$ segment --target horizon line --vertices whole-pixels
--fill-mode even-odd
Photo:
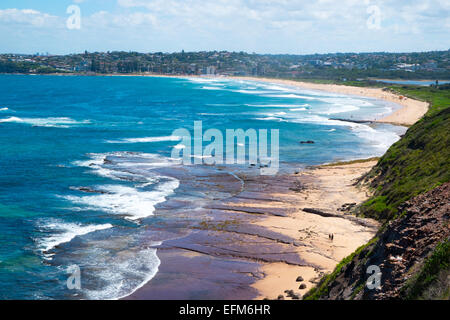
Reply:
[[[373,53],[394,54],[405,54],[420,53],[443,52],[450,51],[450,48],[445,50],[441,50],[411,51],[370,51],[352,52],[354,51],[343,52],[311,53],[297,53],[299,54],[291,53],[258,53],[254,52],[250,53],[246,51],[213,50],[184,51],[186,50],[168,52],[160,51],[153,51],[143,52],[131,50],[127,51],[123,50],[92,51],[85,50],[84,52],[76,52],[61,54],[54,54],[47,51],[45,55],[59,56],[76,55],[87,53],[103,53],[124,52],[128,53],[151,54],[161,53],[164,54],[191,53],[225,52],[232,53],[242,53],[250,55],[275,56],[279,55],[292,56],[303,56],[320,55],[353,54],[369,54]],[[5,52],[1,52],[0,55],[20,55],[41,56],[43,52],[29,53],[21,53]]]

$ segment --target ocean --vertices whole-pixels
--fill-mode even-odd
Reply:
[[[158,249],[166,240],[179,238],[178,219],[189,220],[190,214],[205,204],[240,192],[241,182],[236,172],[255,172],[249,165],[183,165],[171,157],[172,149],[180,144],[172,132],[181,128],[193,131],[194,121],[202,121],[203,130],[215,128],[225,133],[226,129],[279,129],[280,172],[287,172],[323,163],[380,156],[405,132],[406,128],[385,124],[365,124],[330,119],[378,119],[399,107],[395,104],[368,98],[327,93],[247,80],[202,78],[48,76],[0,75],[0,299],[116,299],[126,297],[149,282],[157,273],[161,262],[158,256]],[[66,284],[74,265],[81,270],[82,287],[78,290],[70,290]],[[299,144],[310,139],[315,144]]]

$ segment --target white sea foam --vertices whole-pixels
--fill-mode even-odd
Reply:
[[[248,81],[243,81],[229,80],[233,83],[242,85],[240,89],[230,88],[225,88],[231,91],[260,95],[264,97],[298,99],[309,100],[315,102],[313,107],[307,104],[246,104],[246,106],[262,108],[266,107],[271,108],[275,108],[279,107],[288,108],[292,113],[287,114],[283,112],[261,114],[264,116],[255,119],[257,120],[274,121],[282,121],[300,123],[312,123],[325,126],[344,126],[349,128],[352,132],[373,145],[376,152],[379,153],[383,150],[387,149],[390,145],[399,139],[399,135],[388,130],[374,129],[367,125],[363,124],[344,121],[332,120],[320,115],[329,115],[342,113],[355,112],[376,106],[375,102],[368,99],[340,94],[323,92],[280,85],[272,83],[264,84]],[[384,107],[383,111],[390,111],[392,109]],[[308,113],[297,111],[307,111],[309,108],[310,112]],[[333,127],[329,132],[336,131]],[[249,85],[253,85],[250,89]]]
[[[271,108],[306,108],[311,106],[308,104],[245,104],[246,106],[255,107],[266,108],[264,107]]]
[[[317,112],[320,114],[328,114],[326,115],[335,114],[349,112],[356,111],[360,109],[360,107],[352,105],[344,105],[336,104],[331,107],[330,107],[326,110]]]
[[[201,89],[208,90],[224,90],[224,89],[218,86],[202,86]]]
[[[230,90],[230,91],[238,93],[251,94],[255,94],[257,95],[269,93],[268,91],[256,90],[240,89],[236,90]]]
[[[350,96],[339,94],[310,90],[287,87],[276,85],[264,85],[262,86],[270,90],[273,90],[272,93],[265,95],[266,97],[279,98],[289,98],[298,99],[313,100],[325,102],[329,104],[346,104],[350,103],[355,106],[364,107],[369,107],[374,105],[369,101]]]
[[[87,155],[91,156],[89,160],[74,161],[72,164],[76,166],[85,167],[90,167],[102,165],[107,154],[94,154],[92,153]]]
[[[115,170],[110,169],[102,167],[104,163],[106,156],[105,154],[91,154],[91,159],[87,160],[79,161],[74,161],[72,164],[76,166],[85,167],[92,169],[94,173],[100,176],[117,180],[122,180],[123,172],[118,172]]]
[[[112,185],[98,186],[94,189],[105,192],[101,194],[82,196],[65,196],[64,198],[87,209],[104,211],[110,213],[124,215],[127,219],[136,220],[144,218],[152,215],[157,204],[165,201],[167,196],[171,195],[179,186],[179,181],[172,177],[162,176],[152,171],[152,169],[164,167],[168,167],[179,164],[180,160],[174,160],[154,154],[118,152],[117,153],[99,154],[90,154],[91,159],[86,161],[77,161],[73,163],[78,166],[89,167],[95,174],[112,179],[117,180],[139,182],[139,186]],[[155,187],[151,190],[144,189],[152,185]]]
[[[53,234],[47,237],[45,237],[39,240],[38,246],[41,251],[49,257],[52,256],[48,252],[56,247],[61,244],[69,242],[78,236],[82,236],[95,231],[108,229],[114,227],[110,224],[90,225],[84,225],[73,223],[67,223],[55,220],[53,220],[48,223],[42,224],[41,227],[45,232],[52,232]]]
[[[13,122],[24,122],[24,120],[20,118],[16,117],[10,117],[8,118],[0,119],[0,123]]]
[[[285,92],[289,92],[293,91],[293,89],[288,87],[283,87],[278,85],[272,84],[268,84],[270,85],[261,85],[261,86],[270,90],[281,91]]]
[[[2,107],[4,108],[0,108],[0,111],[7,111],[10,109],[6,107]]]
[[[274,113],[270,113],[264,114],[270,117],[277,116],[281,116],[286,115],[286,112],[278,112]]]
[[[289,98],[296,99],[313,100],[317,100],[317,98],[315,97],[311,97],[303,95],[293,94],[267,94],[269,95],[265,95],[265,97],[278,98]]]
[[[121,185],[109,185],[95,187],[97,189],[108,193],[105,194],[82,196],[64,196],[64,198],[76,204],[86,206],[86,210],[99,210],[114,214],[124,215],[127,219],[136,220],[144,218],[153,215],[156,205],[165,201],[167,196],[173,194],[174,190],[178,188],[180,182],[176,179],[167,177],[168,181],[158,184],[154,191],[144,191],[137,188],[129,187]]]
[[[400,136],[396,133],[391,131],[383,130],[378,129],[378,130],[372,128],[364,125],[365,126],[359,126],[352,128],[353,132],[370,143],[374,148],[375,146],[374,155],[380,155],[386,152],[389,147],[400,139]]]
[[[147,175],[143,177],[140,171],[134,172],[130,169],[136,168],[135,169],[143,168],[147,171],[153,168],[168,167],[180,164],[180,161],[160,156],[156,154],[139,153],[115,152],[116,153],[96,154],[89,154],[90,158],[89,160],[74,161],[71,165],[90,168],[94,174],[115,180],[144,180],[153,179],[153,177]],[[116,160],[113,166],[105,165],[105,161],[109,156]]]
[[[313,123],[321,125],[331,126],[345,126],[350,128],[352,132],[369,143],[375,147],[374,155],[378,155],[382,154],[394,143],[400,139],[400,137],[397,133],[387,130],[375,129],[365,124],[356,123],[344,121],[336,120],[329,119],[321,116],[315,115],[311,115],[306,117],[293,119],[285,119],[285,121],[300,123]]]
[[[44,127],[50,127],[67,128],[73,125],[87,124],[91,122],[89,120],[77,121],[67,117],[60,117],[38,118],[28,118],[10,117],[8,118],[0,119],[0,123],[20,123],[27,124],[35,126]]]
[[[282,121],[283,119],[271,116],[267,116],[269,117],[261,118],[255,118],[255,120],[273,121]]]
[[[355,134],[359,137],[365,140],[375,148],[374,154],[378,155],[383,153],[394,143],[400,139],[400,137],[397,133],[387,130],[375,129],[365,124],[336,120],[331,119],[318,115],[307,115],[299,117],[294,114],[281,115],[279,112],[278,114],[266,114],[266,117],[262,118],[256,118],[256,120],[276,121],[280,122],[281,121],[297,123],[309,123],[326,126],[343,126],[347,127]],[[333,128],[327,131],[332,132],[336,130]]]
[[[366,100],[360,99],[350,96],[338,96],[336,97],[318,97],[317,100],[325,102],[329,104],[338,105],[346,105],[350,104],[357,107],[371,107],[375,105],[373,103]]]
[[[181,140],[181,137],[175,136],[162,136],[158,137],[152,137],[132,138],[128,138],[117,140],[108,140],[105,142],[110,143],[124,143],[122,144],[129,143],[148,143],[152,142],[173,141],[177,141]]]
[[[205,84],[218,85],[225,82],[229,82],[233,80],[222,79],[212,78],[203,78],[197,77],[195,78],[186,78],[186,80],[187,80],[194,83],[200,83]]]
[[[101,254],[97,254],[94,267],[97,271],[94,276],[106,285],[100,289],[96,290],[83,290],[88,299],[97,300],[103,300],[108,299],[112,300],[124,298],[132,294],[147,283],[157,274],[160,264],[160,260],[157,255],[157,249],[149,247],[144,249],[121,251],[120,254],[115,255],[112,262]],[[156,246],[162,244],[159,242],[149,243],[149,246]]]

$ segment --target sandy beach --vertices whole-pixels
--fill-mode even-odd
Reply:
[[[303,190],[297,193],[296,201],[290,201],[285,204],[295,210],[289,217],[270,217],[257,223],[262,226],[301,241],[302,245],[296,248],[296,253],[310,266],[295,266],[284,263],[266,263],[261,270],[266,276],[252,285],[260,292],[259,298],[277,299],[282,294],[284,299],[292,299],[286,294],[286,290],[291,290],[300,297],[313,286],[323,274],[332,271],[339,261],[370,240],[376,232],[378,225],[374,220],[359,220],[349,215],[346,209],[360,203],[368,198],[369,194],[367,190],[354,185],[356,179],[368,171],[375,165],[377,161],[368,161],[359,163],[319,167],[307,170],[298,175],[299,181],[308,181]],[[318,214],[303,211],[306,208],[317,210]],[[303,281],[296,281],[299,276],[303,278]],[[333,240],[328,239],[330,234],[334,236]],[[268,207],[277,205],[271,202]],[[282,197],[278,193],[276,197]],[[325,212],[326,216],[320,215]],[[302,289],[298,288],[303,284]]]
[[[368,97],[379,99],[395,103],[400,105],[403,107],[382,119],[377,119],[378,122],[409,126],[416,122],[427,112],[429,105],[427,102],[420,101],[397,95],[379,88],[369,88],[329,84],[319,84],[289,80],[265,78],[241,77],[236,77],[237,79],[268,82],[308,89],[324,91],[335,93]]]

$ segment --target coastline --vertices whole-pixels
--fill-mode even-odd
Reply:
[[[317,90],[341,94],[361,96],[368,97],[395,103],[403,107],[382,118],[374,121],[376,122],[405,126],[410,126],[420,120],[424,114],[428,111],[429,103],[413,99],[398,95],[380,88],[360,87],[331,84],[320,84],[290,80],[266,78],[246,77],[232,77],[235,79],[266,82],[297,87],[303,89]]]
[[[350,203],[360,203],[369,197],[368,191],[354,186],[353,181],[376,165],[375,161],[361,162],[357,163],[321,166],[306,170],[300,174],[291,175],[288,188],[290,192],[285,194],[276,189],[276,183],[283,184],[284,176],[276,176],[266,181],[269,187],[259,191],[260,197],[279,199],[275,201],[260,202],[255,199],[242,198],[239,202],[240,210],[244,207],[258,208],[264,211],[262,219],[251,221],[253,225],[286,236],[277,239],[293,239],[286,251],[280,252],[272,243],[267,246],[276,257],[271,261],[261,260],[264,254],[251,256],[251,249],[243,258],[261,262],[260,273],[265,275],[250,285],[258,292],[257,299],[267,298],[275,299],[286,290],[292,290],[300,295],[309,290],[324,272],[332,271],[337,263],[344,257],[366,242],[375,234],[377,227],[375,222],[366,220],[359,222],[339,210],[344,205]],[[369,96],[365,91],[372,88],[365,88],[330,85],[319,85],[286,80],[268,79],[263,81],[291,85],[295,83],[298,87],[305,88],[304,83],[315,87],[306,88],[331,92],[330,87],[337,87],[337,93]],[[391,93],[397,100],[405,102],[404,108],[397,110],[398,115],[392,114],[378,121],[398,124],[399,121],[388,121],[391,116],[407,125],[412,125],[415,119],[420,119],[422,110],[411,106],[410,99],[404,100]],[[271,211],[275,213],[280,207],[290,213],[283,216],[267,214]],[[304,211],[303,208],[310,208],[333,215],[329,216]],[[282,256],[287,253],[299,257],[286,262]],[[300,275],[304,279],[301,283],[308,285],[303,289],[298,289],[300,283],[295,280]],[[231,216],[231,202],[226,208],[226,220]],[[245,242],[244,232],[237,232],[239,241]],[[243,80],[262,81],[260,78],[238,78]],[[327,235],[331,233],[335,235],[334,241],[330,241]],[[378,88],[378,94],[388,94]],[[258,236],[262,235],[262,231],[258,230]],[[205,255],[213,255],[218,253],[213,252]],[[373,96],[375,98],[383,99],[383,97]],[[223,210],[220,208],[211,208],[215,210]],[[207,228],[221,233],[221,231]],[[182,76],[175,78],[187,78]]]
[[[236,210],[235,206],[239,205],[239,215],[250,212],[256,208],[261,211],[268,211],[260,218],[242,223],[243,231],[247,222],[260,229],[254,235],[260,237],[264,235],[264,230],[279,234],[274,240],[279,247],[277,257],[272,259],[261,258],[260,254],[250,255],[247,250],[252,246],[244,245],[244,250],[238,245],[232,248],[238,252],[248,252],[239,257],[253,261],[259,261],[259,269],[252,271],[253,282],[248,286],[257,292],[253,299],[294,299],[299,298],[315,285],[325,273],[331,272],[339,262],[373,237],[380,226],[375,220],[354,218],[345,210],[349,209],[348,204],[357,205],[368,199],[370,195],[368,190],[354,185],[355,180],[369,171],[377,162],[374,158],[346,163],[324,165],[310,168],[296,175],[290,174],[284,183],[278,176],[272,178],[268,188],[259,191],[255,199],[243,198],[225,203],[223,208],[229,217]],[[378,122],[409,126],[419,120],[428,111],[428,103],[403,97],[377,88],[365,88],[326,84],[318,84],[276,79],[244,77],[231,77],[235,79],[274,83],[307,89],[374,98],[396,103],[404,107],[376,121]],[[138,299],[157,298],[157,290],[149,283],[141,290],[125,299]],[[195,251],[196,259],[215,256],[215,252]],[[241,243],[246,241],[247,232],[236,231]],[[188,76],[141,75],[151,77],[188,78]],[[328,216],[303,211],[307,207],[327,214]],[[289,213],[280,215],[267,214],[278,209]],[[274,242],[261,244],[271,250],[275,249]],[[208,231],[218,232],[217,226],[207,226]],[[221,225],[220,234],[227,234],[229,226],[224,229]],[[286,261],[283,256],[287,253],[292,257]],[[333,242],[328,237],[329,233],[334,235]],[[284,192],[280,192],[279,186],[283,184]],[[262,198],[275,200],[261,202]],[[302,282],[297,281],[298,276],[303,278]],[[156,278],[156,283],[165,282]],[[164,272],[159,276],[164,279]],[[285,246],[285,239],[292,239],[287,241]]]
[[[272,176],[261,176],[256,168],[251,172],[236,172],[237,176],[244,181],[244,188],[230,197],[205,203],[200,209],[190,210],[169,199],[162,210],[161,215],[187,215],[197,223],[185,225],[180,237],[176,236],[156,246],[161,264],[155,277],[123,300],[191,299],[275,299],[282,294],[284,299],[290,299],[294,296],[285,296],[285,290],[292,290],[299,298],[316,283],[322,275],[333,270],[338,262],[374,236],[379,226],[377,221],[353,217],[348,210],[351,206],[368,198],[370,194],[365,188],[354,186],[354,179],[371,169],[377,160],[372,158],[343,164],[314,166],[306,170]],[[214,183],[229,187],[233,175],[214,176]],[[181,221],[173,221],[179,230]],[[171,229],[170,224],[165,223],[163,229]],[[328,237],[329,233],[335,235],[332,242]],[[304,277],[301,283],[296,281],[298,276]],[[305,288],[299,289],[300,284],[305,284]],[[155,215],[161,214],[156,210]]]
[[[259,291],[259,296],[255,299],[275,299],[283,297],[282,299],[292,299],[292,294],[285,294],[290,291],[300,298],[317,283],[321,276],[332,271],[341,260],[353,252],[360,246],[368,242],[375,234],[379,226],[376,221],[368,219],[359,219],[351,216],[348,209],[366,200],[370,195],[368,190],[354,185],[355,180],[370,170],[378,161],[369,159],[345,164],[318,166],[304,171],[298,175],[298,181],[308,181],[303,190],[297,193],[295,202],[289,202],[285,205],[294,212],[290,215],[283,217],[269,217],[257,223],[258,225],[300,241],[302,245],[295,248],[295,252],[305,261],[305,266],[297,266],[284,263],[264,263],[260,271],[266,276],[251,286]],[[278,203],[269,203],[266,208],[277,207]],[[316,213],[304,212],[305,208],[314,209]],[[329,239],[329,234],[333,234],[334,240]],[[297,277],[302,277],[303,281],[297,281]]]
[[[368,242],[376,233],[379,225],[375,220],[364,219],[368,224],[364,226],[353,221],[348,221],[344,212],[348,208],[348,204],[358,205],[370,197],[369,191],[363,188],[355,186],[355,180],[371,170],[378,163],[373,159],[319,166],[304,171],[301,175],[313,178],[312,185],[299,193],[298,198],[299,203],[294,206],[295,213],[288,218],[284,217],[270,217],[257,224],[269,229],[302,241],[308,238],[309,246],[298,247],[297,252],[307,263],[314,266],[295,266],[283,263],[267,263],[262,266],[261,271],[265,276],[251,286],[259,291],[259,296],[255,299],[296,299],[300,298],[317,283],[324,274],[332,272],[338,263],[344,258],[356,250],[360,246]],[[367,88],[330,84],[319,84],[289,80],[246,77],[235,77],[235,79],[266,82],[297,87],[307,89],[374,98],[399,104],[401,108],[374,122],[406,126],[410,126],[419,121],[428,110],[429,103],[397,95],[379,88]],[[301,211],[302,207],[313,208],[334,215],[329,218]],[[330,233],[334,235],[333,242],[326,236]],[[300,276],[303,281],[297,281]]]
[[[384,91],[382,88],[360,87],[331,84],[321,84],[309,82],[282,79],[258,77],[240,76],[216,76],[180,75],[146,74],[127,75],[115,74],[107,74],[103,76],[136,76],[151,77],[174,78],[210,78],[243,80],[277,84],[305,89],[322,91],[340,94],[368,97],[386,101],[397,104],[402,107],[383,117],[383,118],[374,120],[374,122],[384,123],[402,126],[411,126],[422,118],[428,110],[429,106],[428,102],[421,101],[402,96],[388,91]]]
[[[402,126],[411,126],[422,118],[428,110],[429,106],[428,102],[421,101],[402,96],[388,91],[384,91],[382,88],[360,87],[331,84],[319,84],[310,82],[298,81],[283,79],[256,77],[241,76],[231,77],[211,77],[192,75],[194,76],[174,75],[158,75],[136,75],[137,76],[175,78],[188,78],[192,77],[205,78],[226,78],[240,80],[256,81],[260,82],[277,84],[295,87],[302,89],[316,90],[340,94],[368,97],[386,101],[400,105],[402,108],[396,110],[380,119],[373,120],[375,122],[384,123]],[[134,76],[134,75],[108,75],[111,76]]]

